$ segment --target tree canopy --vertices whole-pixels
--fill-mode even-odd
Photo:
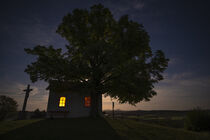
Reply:
[[[37,56],[37,60],[29,65],[24,71],[30,75],[31,82],[35,82],[39,80],[43,80],[48,82],[55,81],[66,83],[76,90],[84,90],[94,94],[92,95],[104,94],[117,99],[121,103],[128,103],[134,105],[143,100],[147,101],[157,93],[154,90],[154,84],[164,79],[163,78],[162,74],[167,67],[169,59],[166,58],[163,52],[159,50],[152,52],[150,45],[150,38],[143,25],[129,19],[128,15],[125,15],[116,20],[113,16],[109,9],[100,4],[91,6],[90,10],[84,9],[75,9],[73,12],[66,15],[61,23],[58,27],[56,32],[68,41],[66,47],[67,51],[63,53],[62,49],[56,49],[51,46],[44,46],[38,45],[32,49],[28,48],[24,50],[29,54]]]

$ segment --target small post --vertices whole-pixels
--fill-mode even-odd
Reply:
[[[114,102],[112,102],[112,114],[114,120]]]
[[[26,115],[25,117],[25,111],[27,103],[27,102],[29,95],[29,93],[34,89],[30,89],[30,85],[28,83],[27,89],[23,90],[25,93],[25,97],[23,105],[22,110],[20,117],[20,119],[25,119]]]

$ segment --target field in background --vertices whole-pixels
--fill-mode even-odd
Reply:
[[[117,118],[124,119],[128,119],[137,121],[146,123],[158,125],[175,128],[184,128],[184,122],[186,115],[189,111],[119,111],[119,110],[114,112],[114,117]],[[112,111],[105,111],[105,112],[107,116],[112,117]]]

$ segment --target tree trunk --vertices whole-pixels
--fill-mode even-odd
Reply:
[[[100,94],[96,92],[92,92],[91,95],[91,110],[90,114],[91,112],[91,117],[95,118],[100,117],[101,110],[99,110],[99,100]]]

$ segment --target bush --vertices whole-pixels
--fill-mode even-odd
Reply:
[[[209,112],[205,111],[206,110],[202,110],[198,108],[196,109],[194,109],[188,113],[187,114],[185,120],[185,128],[189,129],[187,130],[199,131],[206,130],[210,130],[210,116]]]

